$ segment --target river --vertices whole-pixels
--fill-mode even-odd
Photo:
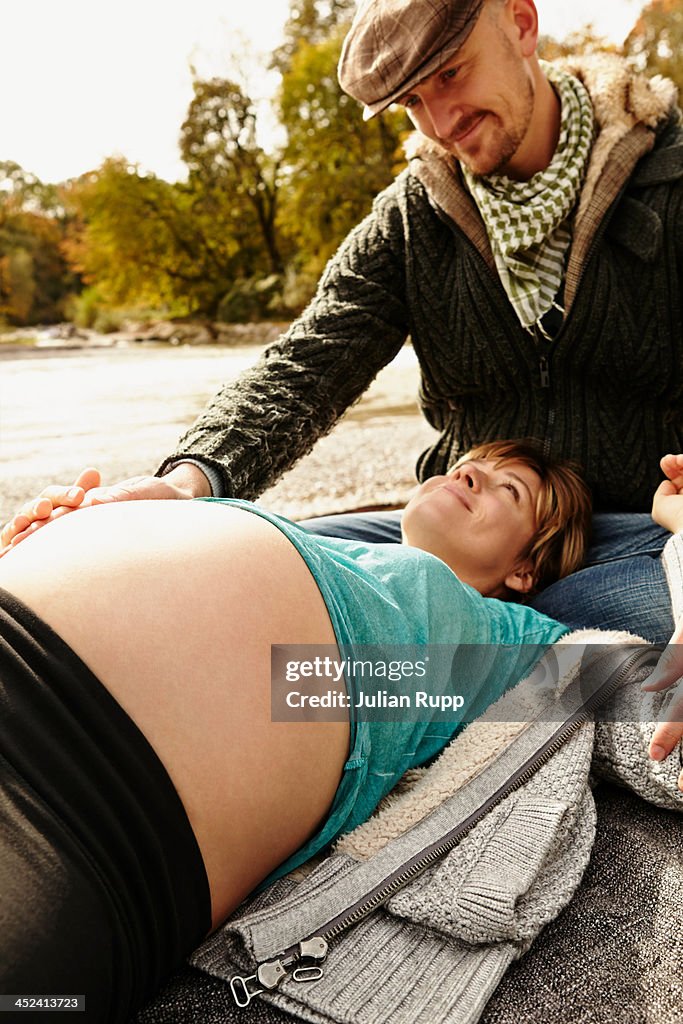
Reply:
[[[51,348],[0,351],[0,522],[4,522],[22,503],[37,494],[47,482],[70,482],[82,467],[92,465],[100,469],[106,483],[153,471],[221,383],[234,378],[257,357],[260,349],[153,345],[133,345],[121,347]],[[264,494],[264,503],[293,516],[325,512],[377,501],[401,501],[414,483],[414,459],[434,435],[416,409],[418,371],[413,351],[407,346],[377,379],[366,396],[314,450],[274,488]]]

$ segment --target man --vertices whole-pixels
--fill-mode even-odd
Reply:
[[[683,448],[683,132],[672,83],[636,77],[617,58],[577,59],[563,69],[538,62],[538,21],[534,0],[372,0],[360,8],[345,42],[339,67],[341,84],[373,117],[394,102],[402,103],[418,131],[409,144],[409,167],[376,200],[371,215],[352,232],[328,265],[311,305],[254,368],[219,393],[161,467],[162,478],[141,478],[95,493],[95,498],[190,497],[208,493],[255,498],[325,434],[410,336],[422,368],[422,410],[442,436],[418,461],[419,480],[443,472],[471,445],[496,438],[535,437],[549,455],[577,460],[593,491],[597,516],[588,568],[534,598],[534,606],[569,624],[628,628],[653,640],[664,640],[673,629],[658,555],[666,535],[644,515],[659,478],[660,456]],[[398,516],[355,521],[350,530],[366,539],[399,539]],[[39,507],[4,530],[5,543],[39,513],[82,500],[82,491],[69,499],[56,487]],[[312,529],[349,536],[349,524],[335,519],[310,524]]]

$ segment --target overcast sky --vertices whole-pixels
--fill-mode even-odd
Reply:
[[[95,0],[2,0],[0,39],[0,160],[13,160],[43,180],[57,182],[99,166],[105,157],[117,153],[171,181],[183,176],[183,166],[178,157],[177,139],[191,96],[191,66],[202,76],[226,73],[232,54],[267,54],[279,43],[290,0],[193,0],[177,3],[172,0]],[[621,44],[646,0],[536,0],[543,32],[561,38],[591,21],[599,33]],[[278,82],[274,75],[252,75],[252,92],[271,95]]]

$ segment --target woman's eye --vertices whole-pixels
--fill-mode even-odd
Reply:
[[[458,67],[446,69],[443,73],[441,77],[445,80],[449,80],[455,78],[458,72]]]
[[[520,497],[518,488],[514,484],[510,482],[506,482],[504,485],[513,495],[516,502],[518,502]]]
[[[419,102],[419,97],[415,95],[411,95],[401,100],[401,105],[408,109],[414,108]]]

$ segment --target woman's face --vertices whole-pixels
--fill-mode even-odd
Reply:
[[[424,482],[406,507],[402,521],[403,542],[436,555],[450,567],[462,581],[474,587],[486,596],[504,596],[508,589],[525,592],[533,585],[531,565],[522,557],[536,531],[535,509],[542,481],[533,469],[515,460],[482,460],[464,461],[444,476],[435,476]]]

